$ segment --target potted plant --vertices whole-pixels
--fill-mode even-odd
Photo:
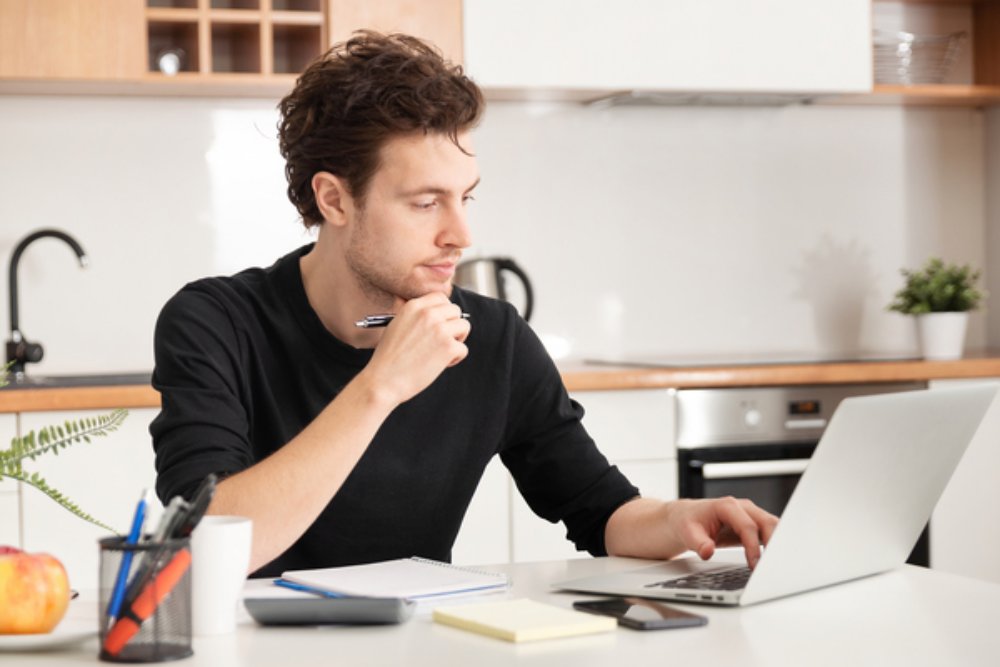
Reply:
[[[901,272],[905,279],[904,287],[897,291],[887,309],[915,317],[920,348],[924,358],[932,360],[956,359],[962,356],[969,312],[978,308],[985,294],[975,286],[982,273],[967,265],[946,264],[942,259],[934,257],[928,260],[922,269],[913,271],[902,268]]]
[[[5,477],[19,481],[34,487],[54,500],[67,510],[81,518],[114,533],[118,532],[107,524],[93,517],[56,489],[52,488],[38,472],[24,470],[23,463],[49,453],[57,455],[60,450],[81,442],[90,442],[91,438],[105,436],[118,429],[127,416],[127,410],[117,409],[107,414],[49,426],[12,439],[9,447],[0,450],[0,482]],[[7,384],[7,368],[0,366],[0,388]]]

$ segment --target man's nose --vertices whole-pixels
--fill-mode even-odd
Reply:
[[[470,246],[472,242],[467,216],[467,212],[464,206],[460,206],[451,210],[444,220],[444,227],[439,237],[439,245],[444,246],[462,248],[466,248]]]

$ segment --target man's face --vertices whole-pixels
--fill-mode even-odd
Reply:
[[[392,138],[380,151],[380,165],[372,178],[361,210],[357,210],[352,223],[346,255],[346,261],[362,289],[373,301],[390,305],[396,296],[409,300],[434,291],[450,294],[452,278],[462,250],[471,244],[466,215],[466,205],[478,180],[478,170],[475,159],[457,146],[445,134],[433,133]],[[459,142],[464,150],[471,154],[470,136],[464,133],[459,135]]]

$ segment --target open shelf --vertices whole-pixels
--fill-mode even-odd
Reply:
[[[261,25],[253,23],[223,23],[213,22],[211,26],[211,54],[212,72],[243,73],[261,73]]]
[[[321,26],[296,25],[274,25],[272,29],[273,41],[272,55],[273,59],[273,72],[277,74],[294,74],[302,72],[308,64],[322,52],[322,33]]]
[[[975,107],[1000,105],[1000,0],[875,0],[876,4],[893,4],[919,6],[931,11],[953,11],[957,9],[967,11],[971,17],[970,38],[965,48],[971,48],[971,82],[960,84],[951,83],[914,85],[876,84],[871,94],[862,96],[847,96],[833,103],[860,104],[880,104],[958,106],[968,106]]]
[[[275,75],[293,75],[299,73],[324,50],[326,25],[323,0],[146,0],[147,54],[149,76],[154,80],[163,80],[178,76],[194,75],[208,79],[255,75],[265,78]],[[177,74],[160,68],[161,58],[165,53],[182,60]]]
[[[163,54],[172,53],[176,55],[179,60],[179,72],[199,72],[198,25],[196,21],[178,21],[170,22],[148,21],[148,47],[149,60],[148,65],[149,71],[159,71],[158,60]]]

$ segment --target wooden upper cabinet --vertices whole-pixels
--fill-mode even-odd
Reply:
[[[462,62],[462,0],[0,0],[0,93],[49,92],[105,92],[126,94],[237,95],[284,94],[294,83],[296,76],[329,46],[361,28],[413,34],[431,42],[453,61]]]
[[[347,40],[353,31],[364,28],[387,32],[400,32],[414,35],[432,43],[451,61],[459,64],[463,62],[462,0],[380,0],[376,2],[355,0],[329,0],[328,12],[330,44]]]
[[[973,29],[975,84],[987,86],[1000,86],[1000,2],[979,2],[973,6],[974,31]]]
[[[0,0],[0,77],[10,79],[52,79],[107,80],[136,78],[143,72],[145,64],[144,45],[143,0]]]

